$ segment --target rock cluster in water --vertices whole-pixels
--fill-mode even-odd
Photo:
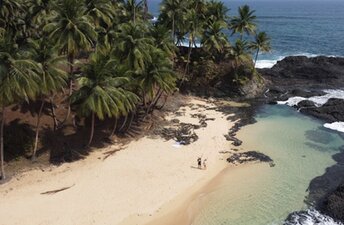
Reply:
[[[262,153],[255,151],[249,151],[247,152],[239,153],[235,153],[233,154],[228,158],[227,159],[228,162],[234,164],[240,164],[248,162],[252,162],[256,161],[263,162],[267,162],[272,163],[273,161],[270,157]]]
[[[315,106],[314,102],[308,101],[309,100],[301,101],[301,102],[297,104],[297,108],[302,112],[313,116],[324,120],[328,122],[344,121],[344,100],[342,99],[331,98],[323,105],[319,107]]]

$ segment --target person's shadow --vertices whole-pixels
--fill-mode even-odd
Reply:
[[[203,170],[203,169],[195,166],[191,166],[192,169],[196,169]]]

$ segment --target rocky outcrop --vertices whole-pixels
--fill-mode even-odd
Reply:
[[[300,102],[297,106],[302,113],[305,113],[313,116],[326,121],[329,122],[344,121],[344,100],[342,99],[331,98],[323,105],[319,107],[316,107],[313,102],[307,100],[303,101]]]
[[[344,184],[342,184],[328,197],[326,202],[325,203],[324,209],[325,213],[334,218],[339,220],[344,221]]]
[[[344,85],[344,58],[334,57],[329,57],[321,56],[312,58],[308,58],[304,56],[291,56],[285,58],[269,69],[262,69],[258,70],[262,75],[266,81],[267,92],[264,94],[270,103],[276,103],[276,101],[284,101],[291,97],[296,96],[304,97],[319,96],[325,94],[320,90],[325,89],[331,89],[342,88]]]
[[[270,69],[261,69],[260,72],[264,77],[270,81],[273,86],[297,86],[301,84],[304,85],[317,87],[326,86],[331,86],[338,87],[338,83],[343,82],[344,80],[344,58],[334,57],[329,57],[321,56],[312,58],[308,58],[304,56],[290,56],[292,57],[287,57],[280,61],[274,66]]]

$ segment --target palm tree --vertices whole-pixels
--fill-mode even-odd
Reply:
[[[200,30],[203,25],[200,23],[199,16],[197,13],[198,12],[194,9],[190,9],[188,12],[187,28],[188,34],[188,39],[189,43],[188,48],[187,62],[185,68],[184,74],[186,74],[188,73],[191,56],[193,46],[194,47],[196,47],[196,39],[200,36],[202,32]]]
[[[227,35],[222,32],[225,28],[226,30],[227,24],[223,21],[219,20],[215,21],[209,20],[205,28],[202,39],[202,46],[207,52],[223,53],[225,49],[229,46],[229,42],[227,38]]]
[[[36,153],[38,145],[39,134],[40,126],[40,121],[42,113],[45,103],[45,99],[49,96],[51,105],[53,103],[52,96],[58,91],[65,87],[67,78],[68,78],[67,73],[61,69],[61,62],[65,61],[65,57],[58,56],[52,44],[48,40],[44,39],[40,39],[36,41],[30,41],[32,48],[31,58],[35,60],[40,65],[41,69],[39,87],[40,85],[39,93],[41,104],[39,111],[37,114],[37,121],[36,128],[35,143],[32,156],[33,161],[36,157]],[[54,120],[55,127],[57,126],[56,122],[57,122],[55,117]]]
[[[30,23],[31,27],[32,25],[34,29],[36,27],[35,32],[40,31],[36,28],[39,26],[36,26],[42,24],[42,20],[46,20],[50,13],[51,8],[51,4],[52,0],[26,0],[25,3],[27,6],[28,13],[26,15],[26,21]]]
[[[53,4],[54,15],[50,22],[44,27],[44,31],[49,34],[49,38],[55,42],[59,49],[61,53],[66,53],[69,64],[70,79],[69,88],[69,95],[71,95],[73,90],[73,84],[74,62],[75,58],[81,50],[86,51],[90,50],[93,46],[97,36],[94,27],[86,15],[86,9],[82,1],[78,0],[57,0],[56,4]],[[70,107],[69,105],[67,114],[66,119],[68,119],[70,112]]]
[[[152,48],[154,41],[151,37],[145,35],[147,32],[147,27],[143,24],[139,23],[127,22],[129,23],[122,24],[119,29],[120,30],[117,39],[117,44],[114,50],[114,54],[120,59],[121,63],[125,63],[130,70],[138,72],[143,71],[147,62],[151,61],[150,48]]]
[[[227,14],[229,10],[224,4],[225,3],[218,1],[212,0],[208,2],[206,2],[207,11],[206,9],[205,17],[213,20],[214,21],[220,21],[227,22],[227,21],[229,17]]]
[[[13,43],[13,40],[9,33],[6,34],[0,40],[0,104],[2,108],[2,113],[0,145],[0,156],[1,178],[5,180],[4,163],[4,127],[6,120],[5,107],[16,102],[24,100],[28,101],[35,98],[39,89],[39,83],[40,79],[39,74],[40,68],[34,61],[27,59],[23,56],[23,52],[19,49],[17,45]]]
[[[163,93],[170,94],[175,90],[176,80],[176,76],[172,69],[172,63],[163,50],[156,48],[151,50],[152,61],[148,63],[143,73],[142,73],[135,77],[138,82],[140,87],[147,96],[143,96],[143,98],[147,98],[151,103],[147,109],[146,114],[148,114],[152,108],[154,108]]]
[[[251,11],[249,6],[248,5],[244,5],[238,9],[239,16],[234,16],[230,22],[230,27],[232,30],[232,36],[235,32],[240,34],[240,38],[241,40],[243,39],[243,35],[244,33],[248,34],[252,34],[255,33],[256,27],[256,22],[255,24],[256,16],[254,15],[255,11],[253,10]]]
[[[0,27],[6,29],[6,32],[11,34],[13,37],[20,36],[22,31],[22,26],[24,22],[22,18],[22,15],[24,11],[21,2],[17,0],[1,0],[0,7]]]
[[[141,1],[137,2],[136,0],[127,0],[124,6],[125,9],[129,19],[132,20],[133,23],[136,23],[137,19],[141,19],[143,15],[142,16],[143,8],[143,2]]]
[[[149,11],[148,6],[148,1],[147,0],[143,0],[143,15],[144,19],[147,19],[148,17],[148,9]]]
[[[164,51],[168,56],[173,57],[175,56],[175,53],[177,49],[170,35],[170,30],[166,27],[160,24],[155,24],[150,31],[150,35],[154,38],[154,41],[155,45],[154,46]]]
[[[238,82],[239,80],[238,70],[240,65],[249,60],[251,60],[248,52],[249,46],[247,42],[247,41],[238,39],[235,44],[231,49],[230,58],[232,58],[234,62],[235,81]]]
[[[114,9],[112,3],[108,0],[85,0],[86,12],[85,10],[86,15],[90,16],[92,19],[95,26],[95,27],[99,27],[101,23],[105,23],[109,27],[114,16]]]
[[[256,66],[256,64],[260,50],[262,52],[267,52],[271,51],[270,38],[265,32],[260,32],[256,35],[255,40],[255,41],[250,44],[250,48],[254,50],[256,50],[255,60],[254,62],[254,66]]]
[[[72,94],[71,98],[71,102],[77,107],[77,111],[79,115],[87,117],[91,115],[91,131],[88,143],[88,147],[92,143],[94,132],[95,116],[102,120],[106,117],[110,118],[114,117],[117,118],[122,115],[126,115],[130,112],[133,111],[139,99],[134,93],[124,87],[131,81],[128,77],[124,77],[117,74],[117,70],[116,68],[117,64],[116,60],[110,58],[110,51],[101,51],[99,50],[90,56],[89,61],[82,69],[82,76],[78,79],[80,87],[81,88]]]
[[[186,17],[187,5],[187,1],[181,0],[163,0],[161,3],[160,13],[159,18],[159,24],[163,24],[167,27],[171,27],[171,32],[172,38],[175,42],[177,32],[178,33],[181,33],[181,28],[184,20],[185,21],[186,20],[185,15]]]

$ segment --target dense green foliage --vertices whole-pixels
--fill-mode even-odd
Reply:
[[[2,109],[1,142],[1,178],[5,177],[3,169],[4,153],[3,140],[4,126],[6,122],[5,107],[12,105],[20,105],[25,101],[29,103],[39,101],[41,106],[37,112],[36,139],[32,157],[36,155],[40,126],[40,119],[46,102],[53,105],[54,97],[68,89],[67,102],[68,112],[64,120],[58,120],[51,105],[55,129],[61,128],[68,119],[71,110],[81,117],[91,117],[91,134],[88,144],[91,144],[93,138],[95,118],[102,120],[112,118],[118,119],[125,116],[125,123],[129,114],[134,116],[138,108],[145,110],[147,115],[153,111],[162,95],[167,95],[175,92],[178,80],[181,85],[195,62],[202,62],[232,60],[234,70],[246,60],[252,60],[251,53],[253,49],[258,57],[259,51],[269,51],[269,39],[265,33],[255,34],[257,28],[254,13],[248,6],[239,7],[239,16],[230,18],[228,10],[222,2],[201,0],[163,0],[161,4],[161,13],[157,22],[151,22],[147,1],[125,0],[1,0],[0,7],[0,102]],[[226,33],[240,34],[240,39],[232,46]],[[251,43],[244,39],[244,34],[253,35],[257,38]],[[193,48],[202,53],[202,57],[193,55]],[[180,46],[186,39],[188,43],[186,47]]]

